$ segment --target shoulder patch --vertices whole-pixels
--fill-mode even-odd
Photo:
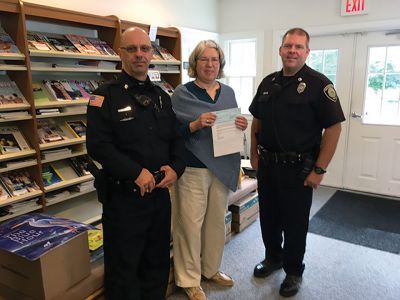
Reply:
[[[89,106],[102,107],[104,99],[104,96],[98,95],[91,95],[89,99]]]
[[[328,84],[328,85],[324,87],[323,92],[324,90],[324,93],[328,99],[334,102],[336,102],[338,98],[337,95],[336,91],[333,85],[334,84]]]

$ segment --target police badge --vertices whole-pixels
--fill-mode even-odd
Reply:
[[[304,93],[304,91],[306,87],[306,83],[304,82],[300,82],[297,88],[297,91],[300,95],[303,91]]]

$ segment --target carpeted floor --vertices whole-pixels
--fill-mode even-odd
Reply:
[[[342,191],[337,191],[310,221],[309,232],[344,241],[389,252],[399,254],[400,252],[400,201],[393,200]]]

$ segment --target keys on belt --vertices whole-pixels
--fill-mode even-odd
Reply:
[[[265,161],[274,162],[272,163],[281,164],[298,164],[303,162],[310,154],[309,152],[305,153],[287,152],[273,152],[269,151],[259,144],[257,147],[260,157]]]

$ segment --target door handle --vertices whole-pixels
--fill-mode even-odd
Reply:
[[[361,120],[362,116],[362,115],[355,112],[352,112],[351,115],[351,117],[355,119],[360,118]]]

